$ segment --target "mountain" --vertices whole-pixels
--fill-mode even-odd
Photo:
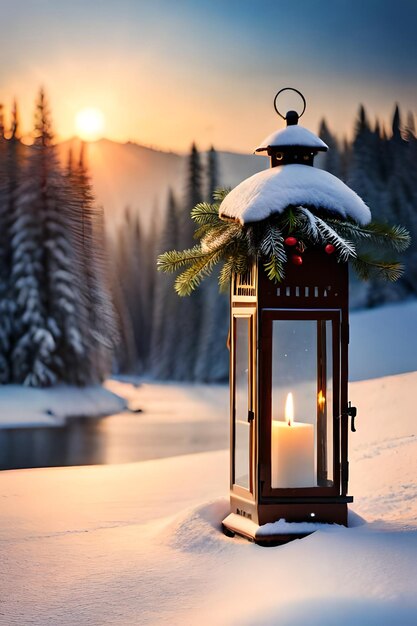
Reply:
[[[129,142],[123,144],[105,139],[85,144],[85,155],[97,200],[104,207],[108,226],[110,230],[121,217],[127,207],[140,214],[143,227],[148,230],[153,215],[156,210],[160,216],[164,213],[170,186],[178,198],[182,198],[185,192],[186,180],[187,155],[161,151]],[[219,151],[218,154],[220,186],[233,187],[247,177],[269,166],[268,160],[258,156]],[[57,145],[62,163],[67,162],[70,149],[74,160],[79,158],[82,143],[77,137]],[[202,152],[203,165],[208,154]]]

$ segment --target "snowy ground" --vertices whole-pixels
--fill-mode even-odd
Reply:
[[[373,309],[353,312],[350,317],[349,379],[353,381],[362,380],[417,370],[417,299]]]
[[[48,389],[35,389],[17,385],[2,385],[0,389],[0,428],[51,427],[64,425],[67,418],[83,416],[96,417],[121,412],[126,406],[125,400],[100,386],[94,386],[81,388],[64,385]]]
[[[359,410],[356,434],[350,434],[351,492],[354,496],[355,527],[324,529],[302,540],[275,548],[262,548],[240,539],[228,539],[219,532],[219,523],[228,510],[228,452],[220,451],[131,464],[73,468],[10,471],[0,473],[0,536],[2,563],[0,582],[0,624],[10,626],[73,626],[175,625],[298,626],[346,626],[410,626],[416,624],[417,536],[417,445],[414,394],[417,372],[351,384],[350,397]],[[163,403],[182,403],[184,416],[207,411],[214,397],[196,398],[173,386],[166,386]],[[212,413],[221,409],[215,402]]]

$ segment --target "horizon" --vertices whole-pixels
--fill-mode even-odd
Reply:
[[[370,0],[366,2],[341,0],[337,2],[300,0],[296,6],[264,0],[255,4],[247,0],[236,2],[178,0],[174,7],[166,0],[158,0],[151,5],[143,2],[103,0],[98,13],[95,3],[76,0],[69,6],[61,0],[17,1],[5,7],[4,17],[9,27],[1,45],[8,62],[0,68],[0,100],[8,108],[14,96],[20,107],[22,132],[27,136],[32,126],[34,102],[39,85],[45,85],[51,107],[57,140],[63,141],[75,135],[76,116],[86,109],[96,109],[103,117],[103,136],[119,143],[131,142],[165,151],[186,152],[194,139],[198,145],[214,146],[223,151],[247,153],[264,137],[282,125],[273,108],[273,97],[282,86],[294,86],[304,93],[308,105],[302,124],[317,132],[319,122],[324,116],[330,128],[339,138],[350,137],[359,104],[363,102],[372,125],[378,117],[386,126],[397,101],[404,114],[417,111],[417,92],[413,79],[417,50],[414,26],[417,20],[417,4],[411,0]]]
[[[149,150],[182,156],[187,155],[192,144],[196,144],[197,149],[202,153],[207,153],[212,146],[218,152],[237,154],[255,154],[254,149],[249,151],[228,149],[224,149],[211,144],[201,147],[197,139],[192,139],[189,146],[183,149],[173,149],[159,146],[154,143],[147,144],[133,139],[117,139],[105,135],[97,137],[93,139],[84,138],[75,132],[75,133],[68,137],[61,137],[56,133],[54,133],[54,143],[57,145],[78,141],[85,144],[96,144],[102,141],[106,141],[122,145],[135,145]],[[368,121],[373,131],[378,123],[381,132],[390,136],[390,130],[395,109],[398,105],[400,113],[401,124],[404,129],[407,127],[407,116],[411,113],[415,122],[415,116],[413,111],[407,111],[402,108],[400,102],[394,102],[392,106],[392,110],[390,118],[386,119],[377,118],[371,120],[366,105],[362,103],[358,103],[356,114],[351,121],[351,127],[349,132],[341,136],[336,129],[332,127],[326,117],[321,118],[318,123],[325,121],[329,130],[336,139],[340,148],[343,141],[352,141],[353,137],[355,124],[358,118],[359,107],[364,106]],[[22,133],[19,137],[24,144],[30,146],[32,143],[32,132]],[[278,118],[279,122],[284,129],[285,121]],[[310,128],[314,133],[319,134],[319,128],[314,129]],[[7,118],[7,108],[3,106],[3,112],[6,112],[5,118]],[[52,121],[53,119],[53,110],[51,106],[52,112]],[[304,126],[302,122],[298,125]],[[18,101],[17,105],[19,109]]]

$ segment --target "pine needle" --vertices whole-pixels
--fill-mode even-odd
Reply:
[[[226,196],[230,193],[231,189],[229,188],[217,188],[213,193],[213,198],[220,203],[224,200]]]
[[[377,277],[392,282],[397,281],[403,274],[404,270],[404,266],[400,263],[396,261],[377,261],[365,255],[358,255],[352,262],[353,267],[361,279],[366,281],[373,277]]]
[[[218,281],[221,292],[225,292],[229,285],[233,273],[242,274],[246,273],[248,269],[249,260],[245,251],[242,247],[237,250],[233,250],[233,253],[227,257],[219,274],[219,279]]]
[[[197,223],[201,225],[208,224],[216,225],[221,221],[219,217],[218,206],[217,204],[210,204],[206,202],[203,202],[198,204],[192,209],[191,214],[191,218]]]
[[[323,244],[327,242],[335,246],[337,252],[339,257],[342,261],[347,261],[351,258],[356,258],[356,250],[354,244],[340,235],[329,225],[322,219],[314,215]]]
[[[179,296],[183,296],[190,295],[199,285],[203,279],[211,273],[215,264],[219,262],[222,254],[222,250],[213,250],[212,252],[203,256],[176,278],[174,287]]]
[[[283,265],[280,259],[273,255],[272,255],[267,262],[264,263],[264,267],[268,277],[270,280],[276,283],[281,282],[285,276]]]
[[[265,224],[263,232],[263,236],[259,246],[261,254],[267,257],[273,257],[280,261],[281,264],[285,263],[287,259],[286,252],[284,246],[284,239],[278,226],[268,221]]]
[[[281,215],[249,225],[243,225],[233,220],[224,220],[219,215],[219,204],[226,196],[229,190],[217,190],[214,195],[216,202],[212,204],[204,202],[197,205],[192,211],[192,217],[197,225],[195,236],[201,243],[183,251],[170,251],[158,256],[157,265],[159,271],[174,272],[188,266],[175,280],[175,289],[180,296],[189,295],[213,269],[217,263],[223,263],[219,276],[219,284],[221,291],[226,289],[234,273],[241,274],[247,272],[248,264],[259,258],[263,259],[265,270],[269,279],[279,283],[284,279],[287,254],[283,236],[292,233],[304,245],[323,246],[327,243],[334,245],[338,259],[343,262],[351,261],[360,278],[366,280],[373,276],[379,276],[389,281],[396,281],[403,274],[403,266],[396,261],[375,260],[372,254],[357,254],[355,244],[393,249],[398,252],[405,250],[410,244],[410,236],[407,230],[400,226],[389,226],[373,223],[363,227],[349,220],[338,219],[325,212],[319,217],[313,208],[301,206],[291,206]]]
[[[374,222],[373,222],[366,227],[369,232],[370,232],[373,243],[377,245],[388,245],[397,252],[403,252],[410,246],[411,240],[411,236],[407,229],[402,226],[397,225],[391,226]]]
[[[397,252],[403,252],[408,248],[411,242],[410,234],[407,229],[401,226],[397,225],[392,226],[373,222],[364,227],[358,225],[350,222],[345,222],[335,219],[329,219],[328,221],[333,227],[337,231],[344,236],[348,236],[358,241],[362,240],[376,247],[381,246],[387,246]]]
[[[207,255],[202,251],[200,245],[197,245],[192,248],[181,251],[168,251],[158,256],[157,261],[157,270],[165,273],[174,272],[186,265],[200,260]]]
[[[238,241],[242,236],[242,226],[237,223],[228,223],[222,222],[220,226],[213,228],[205,235],[201,241],[201,249],[205,252],[207,252],[225,245],[233,241]]]

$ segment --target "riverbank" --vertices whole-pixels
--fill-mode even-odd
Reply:
[[[39,427],[55,427],[65,425],[69,419],[77,417],[101,417],[121,412],[126,409],[127,403],[125,399],[100,385],[81,388],[73,386],[64,385],[45,389],[37,389],[16,385],[2,385],[0,389],[0,429]]]

